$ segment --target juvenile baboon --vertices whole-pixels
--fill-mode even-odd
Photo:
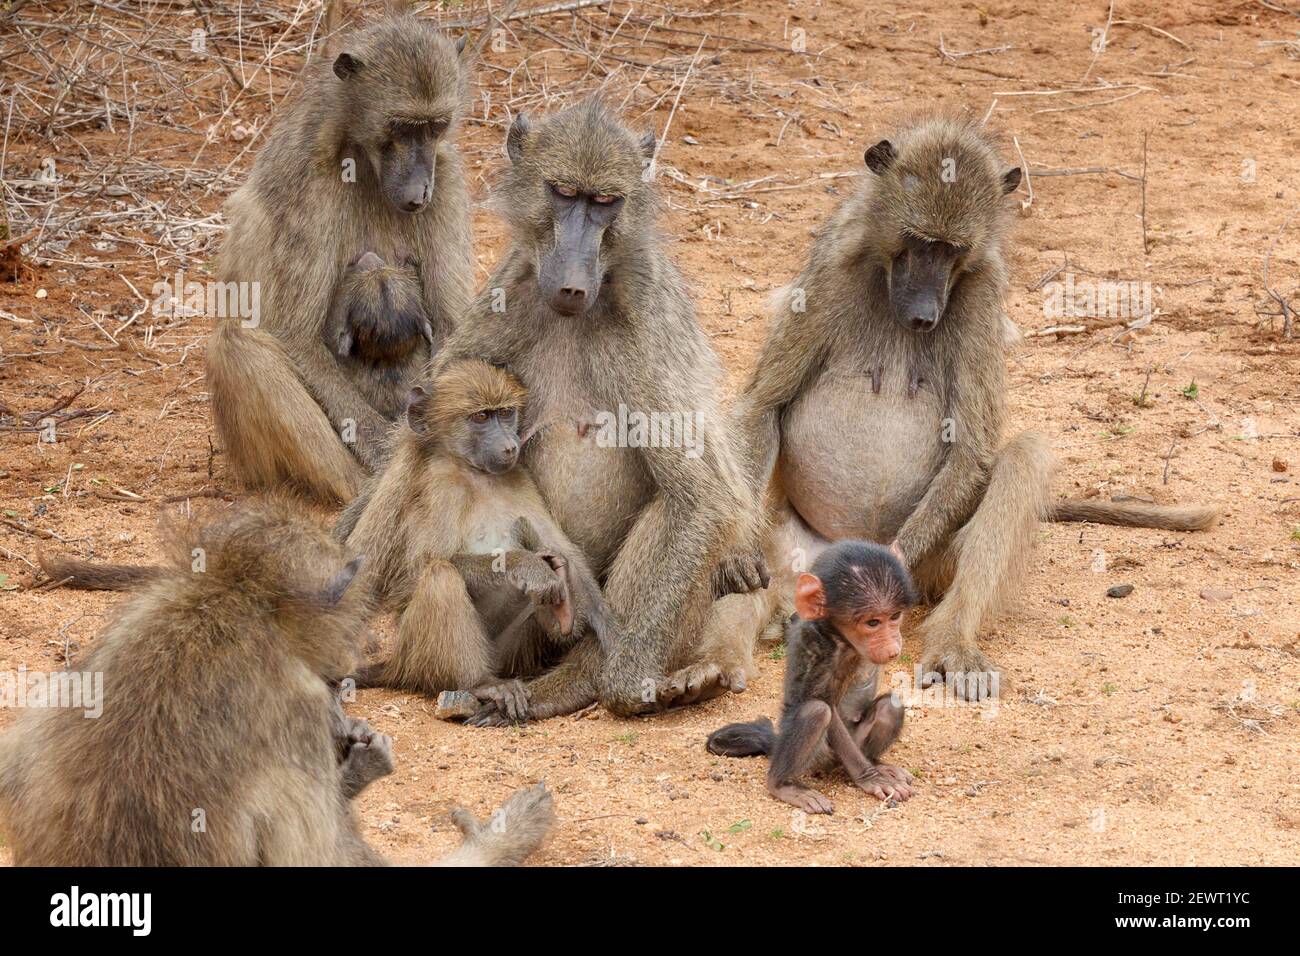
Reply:
[[[529,708],[521,676],[536,676],[588,631],[600,642],[607,641],[604,600],[583,555],[553,521],[528,471],[516,466],[526,438],[520,435],[527,393],[512,375],[481,360],[462,360],[444,365],[429,389],[413,388],[406,424],[395,431],[387,464],[343,515],[335,531],[354,552],[368,555],[362,587],[400,615],[392,656],[360,672],[358,683],[400,687],[432,694],[444,690],[467,689],[492,706],[472,722],[485,723],[556,715],[553,707]]]
[[[421,342],[433,348],[433,331],[426,314],[417,263],[408,258],[402,265],[390,265],[369,250],[349,265],[338,285],[323,332],[324,339],[355,388],[387,419],[396,419],[403,410],[412,383],[412,365],[422,357]]]
[[[581,641],[560,665],[529,686],[533,712],[564,712],[599,699],[619,713],[639,712],[745,686],[754,635],[706,627],[713,595],[762,585],[758,509],[717,418],[719,363],[700,328],[682,277],[665,254],[655,220],[655,192],[643,170],[654,150],[654,137],[639,139],[600,104],[592,100],[533,124],[517,116],[506,138],[511,163],[496,203],[512,229],[513,244],[435,361],[435,365],[474,356],[510,368],[529,390],[529,417],[547,426],[526,445],[523,459],[560,527],[578,545],[601,581],[620,637],[603,662],[594,638]],[[634,417],[665,426],[649,434],[617,425]]]
[[[901,651],[901,625],[906,612],[918,601],[912,582],[897,556],[881,545],[852,540],[832,544],[798,579],[795,594],[796,613],[787,626],[785,685],[779,732],[768,719],[727,725],[708,736],[707,747],[711,753],[733,757],[769,755],[768,791],[774,797],[810,813],[832,813],[833,807],[828,798],[798,781],[809,770],[841,765],[860,789],[881,799],[907,800],[911,794],[912,775],[905,769],[884,764],[879,759],[901,733],[904,716],[903,705],[889,694],[876,695],[879,668],[896,659]]]
[[[466,305],[473,285],[468,195],[461,160],[452,141],[467,83],[460,48],[425,20],[407,16],[386,19],[341,42],[344,52],[308,67],[302,93],[279,119],[245,184],[226,203],[229,231],[215,266],[216,278],[224,283],[257,283],[260,313],[251,320],[219,320],[208,343],[208,377],[214,420],[233,470],[250,486],[292,485],[323,500],[350,500],[376,461],[389,420],[370,396],[389,393],[383,383],[398,377],[406,388],[414,380]],[[321,334],[348,263],[363,250],[371,250],[386,263],[417,262],[429,340],[422,334],[394,368],[342,362]],[[355,378],[375,375],[370,388],[357,386]]]
[[[822,229],[800,276],[778,296],[773,324],[756,368],[735,409],[733,421],[759,488],[767,487],[780,527],[769,562],[787,568],[799,553],[810,559],[829,541],[852,537],[895,544],[925,595],[940,601],[925,620],[922,668],[931,673],[987,673],[993,668],[978,649],[977,632],[1021,579],[1040,520],[1087,520],[1188,530],[1208,527],[1215,519],[1215,509],[1050,500],[1052,459],[1041,436],[1026,431],[1003,445],[1005,244],[1010,214],[1003,197],[1019,184],[1021,171],[1004,165],[985,132],[972,123],[932,117],[865,151],[869,174]]]
[[[348,801],[370,781],[392,770],[389,740],[343,714],[328,683],[352,672],[366,607],[352,581],[363,559],[350,559],[328,534],[272,503],[240,508],[199,530],[188,529],[173,540],[171,557],[131,599],[77,667],[84,674],[103,674],[97,718],[65,706],[31,710],[0,738],[0,820],[17,864],[73,866],[278,865],[375,865],[384,861],[362,838]],[[484,829],[464,814],[458,817],[466,841],[449,860],[484,864],[517,862],[540,842],[552,820],[551,800],[543,787],[512,795],[497,826]]]

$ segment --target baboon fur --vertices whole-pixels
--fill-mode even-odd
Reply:
[[[353,669],[366,605],[350,583],[357,565],[329,535],[281,503],[266,502],[243,506],[204,526],[187,525],[174,534],[164,566],[126,604],[74,669],[103,675],[102,714],[93,720],[69,706],[29,710],[0,739],[0,822],[18,865],[111,866],[376,865],[384,860],[364,842],[345,793],[337,727],[342,717],[326,679],[341,678]],[[514,861],[537,845],[552,820],[549,794],[535,788],[512,797],[504,829],[482,828],[464,813],[457,818],[468,839],[450,860],[461,863]]]
[[[461,160],[452,140],[466,90],[465,71],[456,45],[426,20],[405,16],[383,20],[340,42],[344,52],[308,66],[302,93],[278,120],[247,181],[229,200],[225,209],[230,228],[214,268],[220,282],[260,282],[260,314],[255,328],[231,318],[218,321],[208,344],[208,381],[215,424],[233,471],[251,487],[291,486],[324,501],[349,501],[377,460],[389,420],[351,380],[320,334],[333,296],[348,263],[366,248],[388,262],[417,261],[426,312],[436,346],[448,335],[471,295],[473,270],[468,194]],[[434,135],[432,189],[427,205],[412,213],[399,211],[386,198],[385,168],[423,161],[404,138],[414,128]],[[432,350],[422,341],[402,365],[404,383],[416,380]],[[355,182],[345,181],[345,172],[355,169]]]

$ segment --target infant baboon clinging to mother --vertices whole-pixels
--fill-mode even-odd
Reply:
[[[412,383],[411,364],[422,343],[432,348],[435,340],[425,309],[417,262],[409,258],[401,264],[391,265],[369,250],[350,263],[337,287],[323,331],[324,340],[335,355],[341,368],[367,401],[387,419],[395,419],[402,413]]]
[[[337,58],[308,66],[302,94],[278,120],[247,181],[227,202],[230,229],[216,263],[216,278],[226,283],[259,283],[261,311],[255,322],[220,320],[208,342],[208,373],[214,420],[233,469],[249,486],[292,485],[322,500],[349,501],[376,462],[393,408],[376,406],[373,392],[392,393],[385,383],[400,379],[399,397],[415,381],[435,348],[449,333],[473,291],[468,192],[459,156],[452,141],[467,83],[461,49],[426,20],[405,16],[386,19],[349,37]],[[386,263],[417,263],[427,334],[408,340],[409,349],[376,367],[354,355],[342,361],[322,334],[335,293],[351,261],[368,249]]]
[[[598,699],[618,713],[639,712],[745,686],[755,633],[706,626],[715,593],[760,586],[758,509],[718,420],[717,389],[721,368],[698,323],[681,275],[665,255],[654,219],[654,191],[642,170],[653,151],[653,139],[639,139],[597,102],[589,101],[533,124],[517,116],[506,139],[511,165],[498,194],[498,207],[512,226],[512,246],[435,360],[435,369],[459,358],[481,358],[511,369],[529,391],[529,418],[545,426],[525,445],[524,461],[561,529],[579,547],[603,585],[617,637],[605,656],[593,636],[582,639],[561,664],[528,685],[531,712],[566,712]],[[592,420],[620,409],[703,422],[691,448],[675,442],[601,441]]]
[[[813,555],[829,541],[856,537],[895,545],[925,596],[939,601],[924,623],[923,671],[931,674],[987,673],[994,669],[978,648],[977,634],[1024,572],[1037,524],[1043,520],[1087,520],[1188,530],[1208,527],[1217,513],[1212,509],[1050,500],[1053,461],[1042,438],[1027,431],[1004,443],[1003,300],[1006,279],[1004,252],[1010,212],[1004,197],[1018,186],[1021,171],[1004,165],[985,131],[971,122],[931,117],[866,150],[867,177],[824,226],[800,275],[779,295],[772,327],[757,366],[733,413],[739,447],[746,450],[756,487],[767,489],[780,526],[769,563],[788,568],[796,548]],[[958,687],[988,687],[990,682],[958,683]]]
[[[83,673],[102,673],[101,714],[94,719],[66,706],[30,711],[0,737],[0,825],[19,865],[97,866],[378,865],[385,861],[364,841],[349,804],[368,782],[393,770],[387,739],[342,713],[327,681],[341,679],[354,668],[366,606],[352,583],[362,559],[350,559],[329,535],[272,502],[244,506],[208,525],[175,537],[169,562],[155,569],[76,668]],[[553,822],[550,796],[542,786],[516,793],[505,804],[495,826],[484,827],[463,811],[454,817],[466,840],[444,863],[487,865],[517,863],[540,843]]]
[[[600,590],[581,552],[554,522],[527,470],[516,466],[528,435],[520,435],[527,393],[513,376],[481,360],[462,360],[445,365],[428,388],[413,388],[405,425],[395,431],[385,467],[344,512],[334,532],[351,550],[369,557],[360,587],[400,615],[393,651],[385,661],[366,667],[357,677],[362,686],[382,684],[434,694],[443,690],[466,689],[493,706],[471,722],[484,723],[557,715],[559,710],[531,708],[520,678],[536,676],[587,632],[608,644],[605,607]]]

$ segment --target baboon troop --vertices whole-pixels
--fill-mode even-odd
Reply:
[[[258,284],[259,315],[218,319],[208,341],[207,374],[215,430],[229,471],[258,496],[171,534],[167,558],[152,566],[105,564],[39,553],[52,584],[133,592],[76,668],[104,675],[97,720],[63,707],[30,712],[0,736],[0,824],[20,865],[376,865],[385,862],[364,840],[350,801],[394,768],[393,741],[344,711],[340,687],[388,687],[429,696],[466,691],[479,702],[466,724],[486,728],[556,717],[597,703],[619,717],[650,714],[746,690],[760,634],[784,631],[787,650],[782,718],[726,725],[707,739],[712,754],[769,757],[768,792],[808,813],[831,813],[831,800],[802,782],[803,773],[840,766],[864,793],[904,801],[914,790],[910,773],[880,762],[903,728],[902,704],[877,690],[879,670],[899,657],[906,611],[923,601],[921,672],[976,700],[996,690],[978,638],[1024,579],[1039,522],[1072,520],[1196,531],[1216,522],[1215,508],[1054,499],[1048,440],[1034,432],[1006,435],[1007,242],[1021,169],[1006,163],[983,125],[946,116],[916,120],[867,149],[861,182],[824,223],[797,277],[773,298],[771,325],[754,370],[727,415],[720,404],[721,369],[657,221],[654,135],[635,132],[596,98],[543,117],[514,116],[505,138],[505,171],[490,200],[509,228],[510,245],[474,296],[469,191],[455,142],[473,55],[422,18],[402,13],[330,41],[333,52],[314,61],[225,211],[230,228],[214,267],[218,281]],[[554,825],[551,795],[540,783],[511,795],[489,825],[458,811],[463,841],[445,865],[516,865],[535,851]],[[396,618],[392,640],[363,654],[370,620],[387,611]],[[309,520],[294,499],[341,508],[331,533]]]

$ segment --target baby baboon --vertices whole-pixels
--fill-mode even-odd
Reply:
[[[832,813],[830,800],[798,781],[806,771],[841,765],[861,790],[879,798],[905,800],[911,796],[912,775],[905,770],[879,761],[901,732],[904,716],[903,705],[890,694],[876,695],[879,668],[896,659],[901,651],[901,624],[906,613],[918,600],[912,582],[897,556],[881,545],[852,540],[835,543],[821,554],[808,572],[799,575],[795,598],[796,615],[786,629],[787,664],[779,733],[768,719],[727,725],[708,736],[708,751],[731,758],[769,754],[768,791],[774,797],[810,813]]]
[[[496,204],[512,226],[513,245],[434,363],[477,357],[510,368],[530,391],[529,418],[548,425],[525,448],[524,459],[560,527],[576,543],[600,579],[621,636],[603,664],[595,639],[582,640],[561,664],[529,687],[533,711],[563,712],[599,699],[619,713],[637,712],[745,686],[755,634],[705,627],[714,594],[761,585],[759,511],[718,420],[717,393],[720,366],[697,321],[683,279],[665,254],[655,221],[654,189],[642,171],[653,151],[653,137],[640,140],[599,103],[591,100],[533,125],[519,115],[507,135],[510,167]],[[634,417],[659,425],[651,431],[618,426]],[[726,580],[714,581],[718,566]]]
[[[389,266],[376,253],[368,251],[350,263],[337,288],[323,332],[324,339],[352,383],[385,419],[396,419],[403,410],[411,385],[411,363],[422,342],[433,348],[433,332],[426,313],[417,263],[408,258],[402,266]]]
[[[250,319],[223,318],[208,341],[208,373],[214,420],[234,471],[251,486],[292,485],[323,500],[349,500],[375,463],[390,419],[371,399],[393,394],[387,383],[401,379],[400,395],[418,376],[467,303],[473,285],[468,193],[459,156],[452,142],[466,83],[459,47],[424,20],[409,16],[386,19],[344,40],[338,57],[308,67],[302,94],[278,121],[247,180],[225,208],[230,228],[214,270],[222,283],[256,283],[260,313]],[[346,268],[360,250],[373,250],[385,263],[417,262],[424,312],[420,336],[406,341],[411,348],[395,364],[341,360],[322,332],[334,300],[346,298]]]
[[[355,551],[368,555],[362,578],[367,590],[401,615],[392,657],[361,672],[358,683],[403,687],[428,693],[464,688],[492,705],[474,723],[552,716],[560,710],[527,707],[527,694],[517,677],[537,675],[587,632],[606,642],[605,610],[600,591],[583,555],[555,524],[527,470],[515,467],[526,438],[520,436],[526,393],[515,377],[480,360],[463,360],[445,365],[431,384],[432,395],[414,388],[405,426],[395,431],[387,464],[346,511],[335,531]]]
[[[1052,459],[1041,436],[1025,432],[1004,444],[1004,251],[1010,211],[1002,198],[1018,186],[1021,170],[1005,166],[980,126],[950,119],[927,119],[866,150],[869,175],[824,227],[801,274],[779,297],[771,331],[751,380],[736,405],[734,422],[760,488],[769,484],[773,507],[787,519],[771,562],[789,566],[791,547],[815,552],[829,541],[852,537],[895,543],[925,595],[941,599],[924,623],[924,667],[928,673],[988,673],[993,667],[978,650],[977,632],[998,606],[1000,595],[1014,593],[1039,521],[1078,519],[1197,530],[1214,522],[1215,509],[1050,501]]]
[[[0,738],[0,817],[17,864],[63,866],[372,865],[384,862],[362,837],[348,803],[369,781],[392,770],[388,739],[342,714],[326,680],[343,678],[353,669],[366,608],[352,582],[361,564],[328,535],[276,504],[264,503],[235,510],[211,525],[176,536],[170,560],[132,597],[77,669],[103,678],[97,719],[65,706],[30,711]],[[552,820],[551,800],[543,787],[513,795],[499,826],[484,829],[462,815],[465,844],[449,858],[458,862],[515,863],[540,842]]]

